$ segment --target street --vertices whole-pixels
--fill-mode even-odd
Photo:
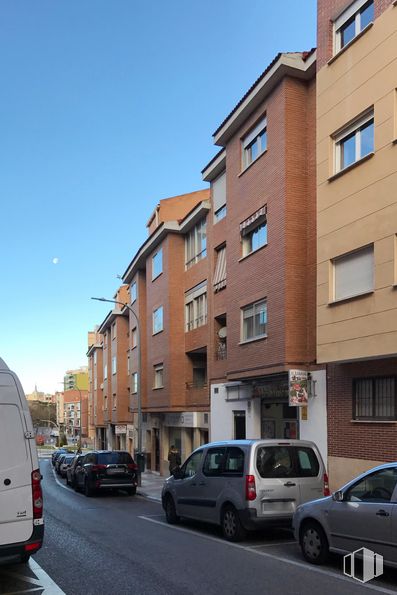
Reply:
[[[395,593],[397,583],[397,571],[386,569],[384,576],[364,585],[342,575],[342,558],[335,557],[329,565],[315,568],[303,561],[298,547],[289,531],[275,530],[266,535],[257,533],[241,544],[230,544],[222,539],[217,528],[187,522],[177,526],[167,526],[160,504],[140,496],[130,497],[121,492],[88,498],[64,486],[64,481],[56,479],[49,460],[41,460],[45,504],[45,539],[43,547],[34,558],[32,571],[37,563],[66,595],[149,594],[193,595],[198,594],[297,594],[320,590],[325,594],[342,594],[351,595],[374,592]],[[55,586],[38,587],[39,581],[30,580],[29,585],[16,582],[16,571],[33,576],[28,566],[4,567],[0,569],[0,595],[18,592],[31,592],[49,595],[59,592]]]

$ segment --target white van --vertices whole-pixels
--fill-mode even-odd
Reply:
[[[40,473],[32,423],[26,399],[21,385],[16,375],[11,371],[0,357],[0,562],[4,563],[16,561],[27,562],[31,555],[41,548],[44,532],[43,505]]]

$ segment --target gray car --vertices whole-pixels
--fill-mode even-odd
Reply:
[[[327,477],[321,456],[315,444],[309,441],[293,440],[236,440],[206,444],[193,452],[178,471],[165,481],[162,492],[162,502],[168,523],[175,523],[182,517],[198,520],[221,525],[224,537],[231,541],[238,541],[244,537],[247,530],[263,528],[272,525],[290,525],[294,511],[298,505],[328,493]]]
[[[325,562],[330,551],[342,554],[353,552],[364,547],[382,555],[386,564],[397,567],[397,463],[390,463],[371,469],[350,482],[329,497],[304,504],[297,509],[293,521],[295,536],[299,542],[305,559],[314,564],[321,564]]]

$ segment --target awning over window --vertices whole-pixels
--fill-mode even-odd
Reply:
[[[217,259],[215,269],[213,282],[214,288],[214,293],[219,291],[226,286],[226,245],[217,251]]]
[[[267,213],[267,207],[268,206],[264,205],[249,217],[247,219],[240,223],[240,232],[243,236],[244,235],[249,232],[248,231],[252,229],[253,225],[257,222],[259,223],[261,221],[257,221],[261,218],[265,218]]]

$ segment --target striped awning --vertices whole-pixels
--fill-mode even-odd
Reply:
[[[267,207],[268,206],[264,205],[249,217],[247,219],[240,223],[240,232],[243,236],[251,226],[261,217],[265,217],[267,213]]]
[[[214,275],[213,283],[214,289],[214,293],[219,291],[226,286],[226,245],[217,251],[217,258]]]

